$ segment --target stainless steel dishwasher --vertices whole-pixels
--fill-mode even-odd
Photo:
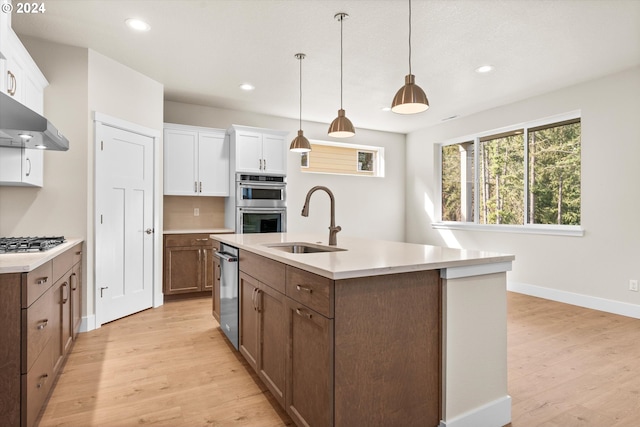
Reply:
[[[236,349],[239,349],[239,283],[238,279],[239,275],[239,250],[232,246],[222,243],[219,251],[214,254],[220,259],[220,266],[221,270],[220,279],[220,324],[223,331]]]

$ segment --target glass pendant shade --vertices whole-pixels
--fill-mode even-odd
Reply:
[[[339,108],[338,113],[338,117],[334,119],[329,128],[328,133],[329,136],[341,138],[342,137],[350,137],[355,135],[355,130],[353,125],[351,121],[347,118],[345,114],[345,110]]]
[[[403,114],[411,114],[423,112],[429,108],[429,103],[426,94],[419,86],[415,84],[415,77],[412,73],[405,76],[405,85],[398,90],[393,100],[391,110],[396,113]]]
[[[303,130],[298,130],[298,134],[292,141],[290,145],[290,151],[294,152],[303,153],[311,151],[311,147],[310,143],[307,138],[303,134]]]

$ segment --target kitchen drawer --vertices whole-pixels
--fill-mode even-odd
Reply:
[[[209,234],[203,233],[198,234],[179,234],[165,235],[164,240],[165,247],[204,246],[211,246],[213,241],[213,240],[209,238]]]
[[[21,376],[22,384],[21,396],[22,406],[22,416],[26,418],[26,424],[23,422],[22,426],[33,426],[46,399],[55,379],[54,366],[55,353],[54,340],[49,341],[37,359],[29,372]]]
[[[333,295],[334,285],[332,280],[291,266],[286,266],[286,295],[296,301],[330,318],[334,317],[333,306]]]
[[[52,261],[49,261],[29,273],[25,273],[26,277],[26,286],[23,287],[22,307],[27,308],[37,300],[45,291],[51,287],[55,281],[53,278]]]
[[[55,257],[52,261],[53,265],[53,279],[55,283],[59,279],[64,275],[66,275],[75,263],[76,257],[75,253],[76,249],[75,247],[71,248]]]
[[[240,270],[253,277],[263,283],[284,294],[285,292],[285,266],[284,264],[250,252],[241,250],[240,255],[239,266]]]
[[[22,311],[23,320],[22,323],[22,350],[21,373],[27,373],[46,345],[57,331],[56,324],[56,306],[54,287],[50,287],[38,300],[27,309]]]

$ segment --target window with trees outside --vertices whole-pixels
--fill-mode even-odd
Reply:
[[[552,231],[570,234],[581,234],[581,120],[575,113],[560,119],[531,123],[495,132],[488,132],[441,145],[441,222],[433,226],[456,228],[456,225],[489,225],[511,230],[515,227]]]

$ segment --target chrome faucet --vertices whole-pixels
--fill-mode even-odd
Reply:
[[[329,195],[331,204],[330,206],[331,214],[329,230],[329,245],[336,246],[337,244],[337,233],[342,230],[340,226],[335,226],[335,199],[333,193],[327,187],[323,186],[315,186],[309,190],[306,196],[305,203],[302,210],[301,215],[308,218],[309,212],[309,206],[310,198],[313,193],[318,190],[323,190]]]

